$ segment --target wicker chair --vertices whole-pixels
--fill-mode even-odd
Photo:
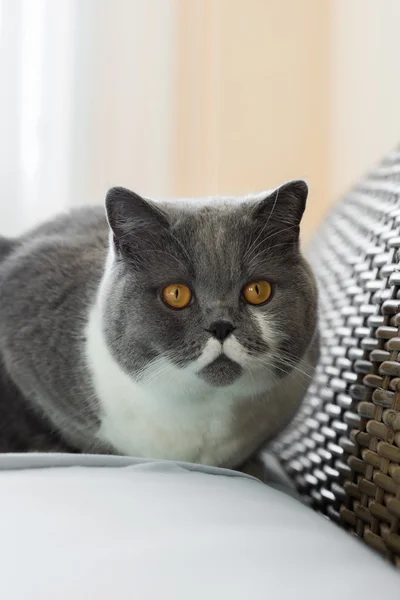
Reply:
[[[318,277],[320,286],[320,326],[322,338],[322,352],[316,375],[301,412],[290,428],[274,446],[274,451],[301,494],[306,495],[314,508],[347,528],[400,567],[400,247],[400,151],[389,155],[354,188],[328,218],[308,250],[308,256]]]

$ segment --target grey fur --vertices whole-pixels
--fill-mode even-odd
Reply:
[[[258,310],[274,320],[280,340],[274,374],[282,379],[308,354],[311,371],[316,359],[316,288],[313,276],[298,247],[299,226],[305,205],[307,188],[304,182],[291,182],[265,197],[255,196],[243,202],[229,200],[209,203],[152,202],[121,188],[111,189],[106,200],[108,223],[103,208],[79,209],[45,224],[15,240],[0,239],[0,451],[59,450],[86,452],[117,452],[97,437],[100,422],[99,406],[85,357],[85,327],[103,275],[108,251],[110,229],[116,256],[105,302],[105,335],[111,353],[125,372],[135,376],[156,357],[168,355],[176,365],[183,367],[199,357],[210,335],[208,328],[215,319],[234,322],[236,337],[247,351],[256,357],[262,356],[269,348],[241,295],[242,286],[253,279],[266,278],[274,283],[274,298]],[[160,299],[160,289],[172,282],[188,283],[195,291],[192,304],[183,311],[170,310]],[[241,366],[224,357],[207,367],[199,375],[216,386],[231,384],[241,373]],[[297,402],[280,407],[284,417],[277,420],[281,427],[292,419]]]

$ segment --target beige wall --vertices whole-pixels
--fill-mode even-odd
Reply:
[[[188,2],[176,0],[178,41],[176,157],[173,190],[177,194],[238,193],[274,186],[290,178],[305,177],[310,184],[311,192],[302,236],[307,239],[335,200],[400,139],[400,0],[192,0]]]
[[[303,231],[306,238],[323,211],[330,192],[329,171],[329,69],[329,3],[318,0],[207,0],[200,2],[178,2],[179,20],[179,39],[178,54],[180,58],[178,75],[179,103],[177,133],[176,194],[197,195],[213,193],[241,193],[269,188],[296,177],[306,177],[311,187],[310,206]]]
[[[332,60],[331,65],[332,89],[331,116],[331,169],[332,195],[337,198],[385,153],[400,142],[400,0],[333,0],[331,27]]]

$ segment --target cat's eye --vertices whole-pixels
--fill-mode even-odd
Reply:
[[[265,303],[270,297],[272,293],[272,288],[271,284],[267,281],[263,280],[258,280],[249,283],[244,287],[243,291],[243,295],[246,301],[250,304],[255,305],[259,305]]]
[[[190,303],[192,298],[192,293],[189,287],[183,284],[171,284],[164,288],[162,293],[162,297],[165,303],[169,306],[176,309],[183,309],[187,307]]]

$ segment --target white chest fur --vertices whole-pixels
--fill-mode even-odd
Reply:
[[[86,354],[96,393],[100,401],[101,421],[98,438],[111,444],[120,453],[137,456],[177,460],[215,465],[233,466],[243,459],[262,442],[267,424],[267,405],[269,401],[266,393],[259,393],[266,388],[265,373],[259,381],[244,375],[239,382],[225,388],[212,388],[189,370],[185,371],[164,360],[155,363],[136,381],[122,370],[111,354],[101,331],[99,309],[93,308],[88,324]]]

